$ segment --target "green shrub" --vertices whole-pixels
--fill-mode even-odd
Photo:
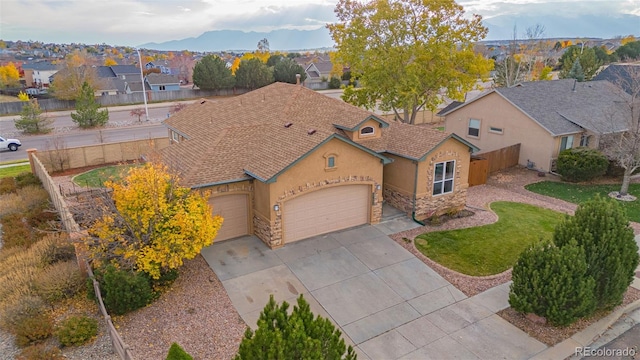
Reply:
[[[27,347],[23,349],[17,357],[17,360],[61,360],[66,358],[62,354],[61,350],[57,347],[50,344],[40,343],[42,344],[35,344]]]
[[[16,185],[17,183],[18,188],[22,188],[31,185],[41,186],[41,182],[37,176],[30,172],[23,172],[15,177]]]
[[[57,328],[55,334],[58,339],[63,346],[70,346],[81,345],[96,337],[98,330],[98,322],[92,318],[84,316],[73,316],[63,321]]]
[[[145,306],[153,299],[153,293],[150,282],[145,275],[117,269],[112,265],[108,265],[104,271],[103,278],[100,284],[104,303],[109,313],[117,315],[121,315]]]
[[[15,336],[17,346],[24,347],[45,340],[51,336],[53,332],[53,321],[50,315],[46,313],[40,313],[25,317],[24,317],[16,324],[12,330],[12,332]]]
[[[314,317],[309,305],[304,299],[302,295],[297,299],[297,304],[289,316],[288,310],[289,304],[285,301],[279,307],[271,294],[269,301],[261,313],[257,323],[258,327],[255,332],[247,328],[234,360],[265,358],[265,354],[278,354],[278,356],[272,355],[273,358],[294,359],[356,359],[356,355],[351,346],[346,346],[341,333],[329,320],[320,316]]]
[[[587,275],[595,280],[595,296],[598,308],[605,309],[610,309],[618,305],[622,302],[624,294],[634,277],[634,272],[639,263],[638,247],[634,239],[634,234],[622,206],[615,200],[596,196],[595,198],[579,205],[574,215],[558,225],[554,233],[553,242],[560,247],[564,247],[573,240],[583,249],[588,267]]]
[[[58,262],[46,268],[39,277],[35,279],[34,285],[36,293],[46,301],[51,304],[66,298],[70,298],[77,294],[84,286],[84,276],[75,261],[68,261],[66,262]]]
[[[167,355],[166,360],[193,360],[193,357],[190,355],[176,343],[174,342],[171,346]]]
[[[557,172],[561,175],[563,180],[571,182],[575,182],[588,181],[598,177],[602,176],[606,173],[609,166],[609,162],[606,156],[596,149],[584,147],[579,147],[563,150],[559,155],[557,161]]]
[[[6,177],[4,178],[0,178],[0,195],[11,193],[15,192],[17,189],[17,185],[15,179],[11,177]]]
[[[338,89],[340,88],[342,84],[340,79],[336,77],[331,77],[330,81],[329,79],[328,88],[331,89]]]
[[[524,251],[513,268],[509,300],[511,307],[517,311],[525,313],[533,313],[546,318],[553,324],[559,326],[569,325],[581,317],[591,315],[595,308],[595,300],[594,293],[595,281],[587,275],[587,265],[583,249],[573,243],[558,249],[554,244],[543,243]]]

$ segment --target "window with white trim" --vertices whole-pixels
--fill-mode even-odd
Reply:
[[[561,138],[560,151],[561,151],[572,148],[573,146],[573,139],[574,139],[573,135],[568,135],[570,136],[564,136]]]
[[[179,134],[177,132],[173,131],[172,132],[172,137],[173,141],[178,142],[179,142]]]
[[[360,133],[360,135],[363,135],[367,136],[372,135],[376,132],[375,131],[374,127],[370,126],[366,126],[366,127],[361,128]]]
[[[468,131],[468,135],[474,137],[479,137],[480,129],[480,120],[476,119],[471,119],[469,120]]]
[[[434,175],[433,188],[432,195],[438,195],[445,194],[453,192],[454,187],[455,167],[455,159],[450,161],[436,163],[434,169]]]

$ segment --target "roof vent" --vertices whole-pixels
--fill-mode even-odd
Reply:
[[[205,100],[204,100],[199,103],[202,104],[203,104],[207,101]]]
[[[293,124],[290,122],[288,122],[284,124],[284,127],[287,128],[291,127]]]
[[[314,129],[309,129],[307,133],[309,134],[307,135],[311,135],[315,134],[316,130]]]

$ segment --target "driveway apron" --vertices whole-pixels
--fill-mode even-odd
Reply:
[[[308,301],[313,312],[329,319],[340,328],[347,343],[353,345],[361,359],[427,359],[454,358],[491,359],[495,358],[526,359],[547,348],[494,313],[507,307],[508,286],[502,285],[469,299],[434,271],[387,236],[388,228],[366,225],[292,243],[273,251],[255,237],[250,236],[224,241],[203,249],[202,255],[220,279],[238,312],[249,326],[255,329],[258,317],[271,295],[279,302],[286,301],[293,305],[300,294]]]

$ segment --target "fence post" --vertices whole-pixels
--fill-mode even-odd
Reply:
[[[30,148],[26,150],[28,154],[29,161],[31,170],[32,175],[36,175],[36,172],[34,164],[33,156],[37,153],[37,149],[35,148]]]

